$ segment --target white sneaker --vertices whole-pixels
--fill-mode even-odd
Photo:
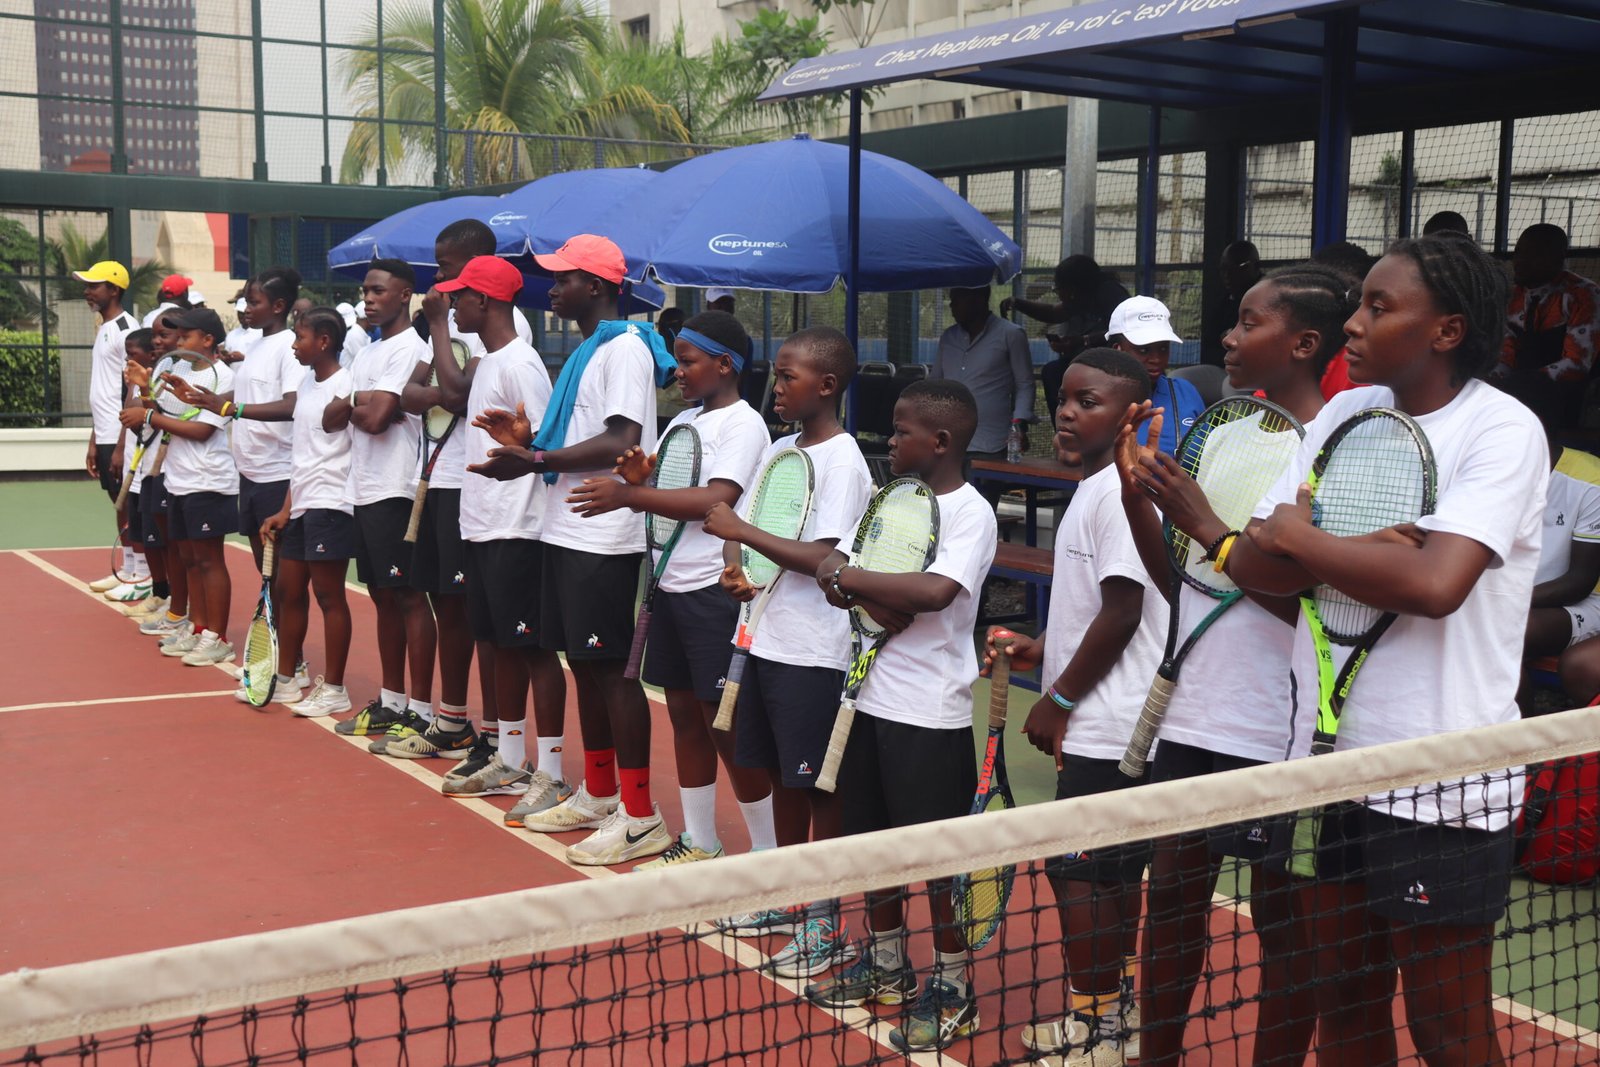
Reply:
[[[148,580],[141,583],[122,583],[103,594],[104,598],[110,601],[127,604],[144,600],[150,596],[152,585]]]
[[[594,798],[587,790],[586,785],[580,785],[576,792],[560,803],[544,811],[525,816],[523,823],[525,829],[537,832],[562,832],[583,829],[597,829],[603,826],[614,812],[618,811],[620,795],[607,798]]]
[[[199,638],[193,649],[182,657],[182,662],[189,666],[208,666],[221,663],[231,658],[234,654],[233,646],[214,633],[208,631]]]
[[[290,705],[298,703],[304,698],[300,687],[292,681],[286,683],[280,678],[275,684],[269,704],[279,704]],[[238,702],[249,705],[250,701],[247,688],[242,685],[234,691],[234,699]]]
[[[150,616],[166,612],[170,602],[169,598],[162,598],[152,595],[143,600],[123,605],[119,610],[127,617],[141,620]]]
[[[665,826],[658,805],[653,805],[652,816],[633,819],[620,805],[599,829],[582,841],[569,847],[565,855],[568,862],[577,865],[607,866],[661,853],[671,847],[674,839]]]
[[[177,630],[171,639],[164,639],[158,648],[162,655],[177,658],[183,657],[193,651],[199,642],[199,635],[194,632],[192,623],[186,621],[183,625],[183,629]]]
[[[309,694],[298,702],[290,705],[287,709],[296,716],[305,717],[322,717],[351,710],[351,705],[347,691],[343,686],[337,687],[328,684],[319,675]]]
[[[302,689],[310,689],[313,684],[309,672],[309,664],[302,660],[297,663],[295,667],[294,679],[297,685]]]
[[[124,584],[122,579],[115,574],[111,574],[88,583],[88,588],[94,593],[104,593],[119,585]]]
[[[164,611],[147,617],[139,625],[140,633],[149,636],[164,638],[178,631],[187,625],[187,617],[175,620],[168,617],[168,612]]]

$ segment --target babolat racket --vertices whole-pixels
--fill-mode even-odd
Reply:
[[[460,414],[436,404],[423,415],[424,447],[431,446],[421,473],[404,539],[408,543],[414,543],[417,539],[430,479],[435,466],[446,444],[460,420]],[[450,342],[451,353],[457,365],[464,370],[470,357],[469,349],[459,338],[452,338]],[[430,372],[429,385],[439,387],[437,366]]]
[[[800,448],[787,448],[773,455],[760,474],[746,510],[745,520],[764,532],[786,540],[798,540],[809,517],[814,486],[814,470],[809,456]],[[740,550],[740,565],[749,583],[758,590],[757,595],[743,605],[734,644],[735,648],[727,673],[714,727],[725,732],[732,727],[742,677],[760,620],[782,572],[780,566],[744,544]]]
[[[125,507],[131,491],[131,485],[148,447],[160,433],[153,425],[147,425],[144,431],[136,436],[136,446],[131,462],[126,465],[114,507],[121,512]],[[164,378],[153,378],[150,384],[150,395],[152,400],[157,400],[168,389],[169,383]]]
[[[1376,408],[1360,411],[1335,429],[1317,457],[1307,479],[1312,491],[1312,520],[1318,528],[1339,537],[1355,537],[1416,520],[1433,512],[1436,490],[1435,458],[1424,433],[1413,419],[1396,409]],[[1318,666],[1318,715],[1311,746],[1311,755],[1333,751],[1341,715],[1360,668],[1397,616],[1360,602],[1328,585],[1320,585],[1301,599],[1301,609],[1312,636]],[[1315,850],[1319,832],[1320,810],[1311,808],[1296,815],[1290,873],[1307,877],[1315,875]],[[1346,646],[1350,653],[1336,673],[1332,645]]]
[[[215,361],[193,351],[181,350],[172,353],[158,365],[152,377],[152,397],[159,412],[184,421],[189,421],[197,417],[203,409],[184,402],[177,392],[178,383],[214,392],[219,381]],[[164,433],[146,479],[153,479],[160,476],[170,442],[170,433]],[[158,390],[153,386],[158,379],[165,388]]]
[[[858,527],[849,565],[880,573],[922,572],[930,565],[937,551],[940,512],[932,489],[917,478],[899,478],[887,485],[873,497]],[[876,658],[890,636],[858,603],[848,609],[852,632],[852,660],[847,672],[845,687],[816,787],[830,793],[836,788],[838,771],[855,718],[856,700]]]
[[[645,522],[648,546],[653,565],[644,599],[637,619],[634,636],[624,673],[626,679],[638,679],[657,588],[684,527],[684,521],[647,513]],[[674,490],[695,487],[699,482],[702,450],[699,432],[687,423],[670,428],[658,446],[652,484],[655,489]]]
[[[1258,503],[1282,474],[1297,452],[1305,431],[1298,421],[1282,408],[1253,396],[1229,397],[1207,408],[1183,437],[1176,456],[1184,473],[1198,482],[1211,509],[1229,530],[1243,530]],[[1173,581],[1165,653],[1119,768],[1124,775],[1136,778],[1143,774],[1148,756],[1166,714],[1183,663],[1205,632],[1244,595],[1226,573],[1217,570],[1206,556],[1206,545],[1194,543],[1187,533],[1166,522],[1163,530]],[[1182,584],[1197,590],[1216,602],[1179,646]]]
[[[249,704],[258,708],[267,705],[273,695],[278,663],[279,647],[270,592],[275,566],[276,541],[272,539],[264,539],[262,561],[262,587],[255,612],[248,628],[244,650],[241,678]]]
[[[992,666],[988,733],[984,757],[970,814],[1007,810],[1016,806],[1006,771],[1003,738],[1008,712],[1011,638],[997,638]],[[958,932],[969,949],[976,950],[987,944],[1000,929],[1012,889],[1015,865],[964,873],[956,878],[952,891]]]

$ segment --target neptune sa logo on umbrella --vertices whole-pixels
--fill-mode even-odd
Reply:
[[[787,242],[754,240],[741,233],[724,233],[711,237],[707,245],[711,251],[720,255],[733,256],[743,255],[747,253],[756,256],[764,255],[767,250],[785,249],[789,247]]]

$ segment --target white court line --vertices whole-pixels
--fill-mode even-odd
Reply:
[[[168,701],[193,698],[206,698],[232,695],[233,689],[212,691],[173,693],[91,699],[71,701],[63,701],[5,706],[0,706],[0,714],[36,710],[58,709],[158,701]]]

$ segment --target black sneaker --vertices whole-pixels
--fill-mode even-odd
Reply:
[[[368,751],[379,755],[387,755],[387,747],[389,743],[420,735],[430,725],[422,716],[408,708],[401,715],[400,719],[391,725],[385,733],[369,742]]]
[[[347,736],[369,736],[385,734],[393,726],[404,720],[406,709],[394,709],[383,705],[380,698],[374,698],[363,709],[350,719],[339,722],[335,727],[335,732]]]
[[[453,767],[444,777],[449,778],[459,778],[470,777],[486,767],[497,750],[484,735],[478,735],[473,742],[464,759]]]

